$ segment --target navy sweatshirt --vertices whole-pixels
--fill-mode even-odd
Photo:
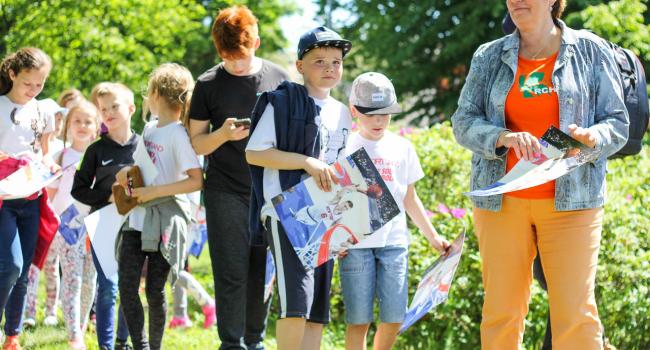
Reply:
[[[72,197],[82,203],[91,206],[91,213],[109,204],[109,199],[112,193],[112,186],[115,182],[115,176],[119,170],[126,166],[134,164],[133,156],[140,136],[134,133],[133,135],[125,145],[121,145],[111,139],[107,134],[103,134],[100,138],[89,146],[84,154],[83,158],[75,175],[71,193]]]
[[[276,149],[283,151],[302,154],[311,157],[318,158],[321,146],[319,128],[315,121],[316,117],[320,113],[320,109],[309,96],[305,87],[299,84],[285,81],[276,90],[263,93],[258,99],[252,115],[251,134],[252,134],[269,102],[274,108],[274,118],[276,137]],[[249,211],[249,230],[251,234],[251,245],[265,244],[260,215],[261,208],[264,204],[263,191],[263,168],[249,164],[251,175],[252,184]],[[299,183],[304,172],[303,170],[280,170],[279,175],[282,190],[284,191]]]

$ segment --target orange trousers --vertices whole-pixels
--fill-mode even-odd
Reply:
[[[504,196],[502,211],[496,212],[475,208],[473,212],[480,253],[483,265],[484,303],[482,311],[481,334],[482,349],[493,350],[521,349],[532,280],[532,265],[538,247],[547,283],[554,350],[580,350],[603,349],[602,332],[594,294],[595,279],[602,227],[603,208],[562,212],[554,210],[554,199],[526,199]]]

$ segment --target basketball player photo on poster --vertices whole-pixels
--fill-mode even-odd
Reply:
[[[331,192],[320,191],[313,179],[309,178],[272,199],[279,220],[283,226],[292,245],[306,269],[313,269],[344,252],[350,247],[369,237],[385,224],[399,214],[400,210],[366,151],[362,148],[340,161],[332,165],[339,183],[333,184]]]

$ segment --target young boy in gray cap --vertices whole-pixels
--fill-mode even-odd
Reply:
[[[340,272],[347,322],[346,349],[365,349],[367,331],[373,319],[373,305],[376,294],[379,304],[379,317],[381,321],[374,338],[374,349],[390,349],[395,342],[407,309],[408,295],[408,254],[409,236],[405,212],[424,235],[434,249],[444,255],[450,243],[437,233],[428,218],[415,189],[415,182],[424,176],[418,157],[410,141],[387,130],[392,114],[401,112],[393,86],[389,79],[380,73],[370,72],[358,76],[353,82],[349,102],[353,117],[358,119],[359,132],[350,135],[346,149],[348,155],[363,147],[371,158],[401,210],[400,214],[371,236],[349,249],[347,255],[340,262]]]
[[[330,96],[330,91],[341,81],[343,69],[343,58],[352,45],[328,28],[318,27],[304,34],[300,39],[296,67],[304,80],[304,85],[286,82],[281,84],[275,91],[264,93],[259,97],[252,116],[251,133],[246,150],[247,160],[251,166],[252,189],[251,202],[250,229],[253,240],[265,231],[276,265],[280,313],[276,328],[277,347],[282,350],[301,349],[319,349],[324,324],[329,323],[329,300],[333,261],[324,264],[313,270],[305,270],[277,217],[271,199],[298,183],[309,174],[313,177],[319,187],[325,191],[330,191],[336,178],[330,165],[343,157],[347,138],[352,123],[350,114],[345,105]]]

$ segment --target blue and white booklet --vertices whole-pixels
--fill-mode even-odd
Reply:
[[[86,232],[86,228],[84,223],[84,219],[89,213],[90,207],[75,201],[66,208],[60,216],[60,221],[59,232],[68,245],[76,245]]]
[[[431,310],[448,299],[448,295],[455,272],[460,262],[464,244],[465,236],[464,230],[453,242],[450,247],[447,256],[442,256],[433,263],[426,271],[419,284],[415,294],[408,309],[399,332],[402,333]]]
[[[329,193],[319,189],[314,180],[310,177],[272,199],[277,216],[298,256],[306,269],[311,270],[346,251],[350,247],[365,239],[399,214],[400,209],[366,151],[362,148],[332,165],[338,180]]]

